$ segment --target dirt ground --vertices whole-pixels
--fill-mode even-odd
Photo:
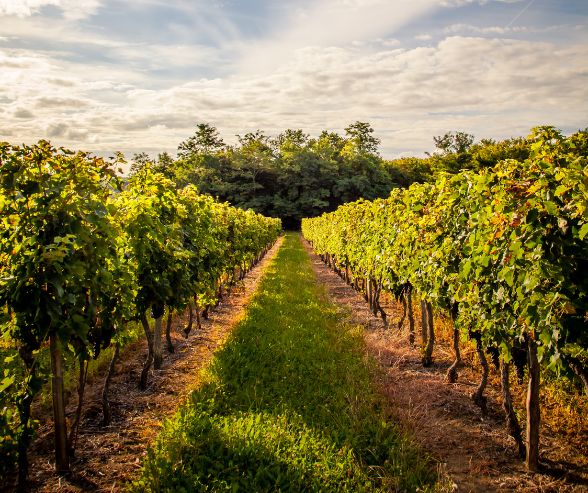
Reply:
[[[422,367],[419,349],[410,349],[407,330],[399,331],[395,326],[401,315],[399,304],[390,299],[384,300],[383,306],[390,318],[391,328],[386,330],[382,321],[371,314],[365,300],[324,264],[311,250],[308,244],[304,242],[311,256],[318,281],[325,286],[331,299],[348,310],[354,322],[364,326],[367,349],[379,364],[381,370],[378,384],[389,400],[392,415],[408,429],[425,450],[438,460],[454,491],[463,492],[582,492],[588,491],[588,423],[585,415],[582,426],[571,437],[556,433],[547,426],[543,425],[541,439],[541,459],[551,472],[544,474],[527,474],[523,463],[517,458],[515,443],[506,433],[501,403],[497,371],[492,370],[491,380],[494,384],[487,391],[488,411],[485,417],[470,398],[479,379],[472,351],[464,348],[465,367],[460,370],[458,384],[445,383],[445,374],[453,358],[448,339],[436,345],[434,355],[434,364],[428,368]],[[417,339],[420,332],[420,312],[415,311],[415,324]],[[525,390],[519,386],[521,400]]]
[[[211,311],[209,319],[202,321],[202,330],[198,331],[195,325],[187,340],[178,332],[186,325],[187,316],[175,317],[172,337],[175,347],[175,354],[165,354],[163,370],[150,372],[148,389],[142,392],[138,388],[139,376],[146,353],[146,342],[142,339],[124,349],[119,360],[110,388],[112,411],[112,425],[102,428],[101,394],[104,371],[88,383],[75,458],[72,462],[72,474],[66,477],[56,475],[54,470],[52,421],[48,415],[43,420],[30,453],[30,490],[41,492],[117,492],[124,489],[124,484],[136,477],[149,445],[156,436],[164,419],[172,416],[191,391],[199,387],[201,370],[206,367],[213,354],[224,342],[241,318],[269,262],[276,254],[282,242],[281,238],[262,260],[217,308]],[[68,408],[68,414],[73,416],[76,401],[74,397]]]

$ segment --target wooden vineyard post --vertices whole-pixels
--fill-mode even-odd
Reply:
[[[56,335],[50,335],[50,346],[52,373],[52,393],[54,417],[55,443],[55,457],[56,461],[55,466],[56,471],[60,473],[69,472],[69,454],[67,448],[67,429],[65,411],[63,379],[63,362],[62,355]]]
[[[526,463],[527,469],[531,472],[537,472],[539,469],[539,439],[540,417],[540,404],[539,400],[540,388],[540,369],[537,354],[537,345],[534,339],[528,336],[528,355],[529,377],[526,407],[527,414],[526,433]]]

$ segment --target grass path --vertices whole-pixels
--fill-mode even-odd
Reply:
[[[269,267],[250,305],[247,315],[235,329],[226,344],[215,356],[206,376],[206,383],[164,428],[145,462],[142,478],[132,487],[137,491],[243,491],[248,492],[281,491],[424,491],[434,489],[437,477],[433,469],[386,417],[382,399],[372,387],[370,363],[366,360],[361,332],[346,323],[344,314],[328,301],[324,290],[316,283],[309,257],[296,234],[288,234],[280,251]]]

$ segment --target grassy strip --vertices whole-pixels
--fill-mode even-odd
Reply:
[[[309,259],[296,234],[289,234],[253,298],[246,317],[236,328],[223,349],[217,353],[209,370],[207,382],[164,428],[145,462],[142,477],[130,488],[136,491],[256,491],[420,491],[433,490],[438,482],[436,473],[395,426],[386,420],[381,399],[371,385],[370,368],[365,358],[360,330],[346,325],[338,308],[329,303],[324,290],[317,285]]]

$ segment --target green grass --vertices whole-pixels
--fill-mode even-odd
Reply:
[[[316,282],[309,259],[296,234],[288,234],[282,247],[263,279],[245,317],[235,329],[225,346],[216,355],[208,371],[207,382],[164,428],[145,461],[141,478],[130,487],[136,491],[237,491],[254,492],[277,491],[424,491],[436,489],[438,479],[433,464],[425,460],[398,428],[386,418],[382,400],[371,384],[371,363],[365,358],[360,329],[347,324],[344,313],[328,301],[325,292]]]

